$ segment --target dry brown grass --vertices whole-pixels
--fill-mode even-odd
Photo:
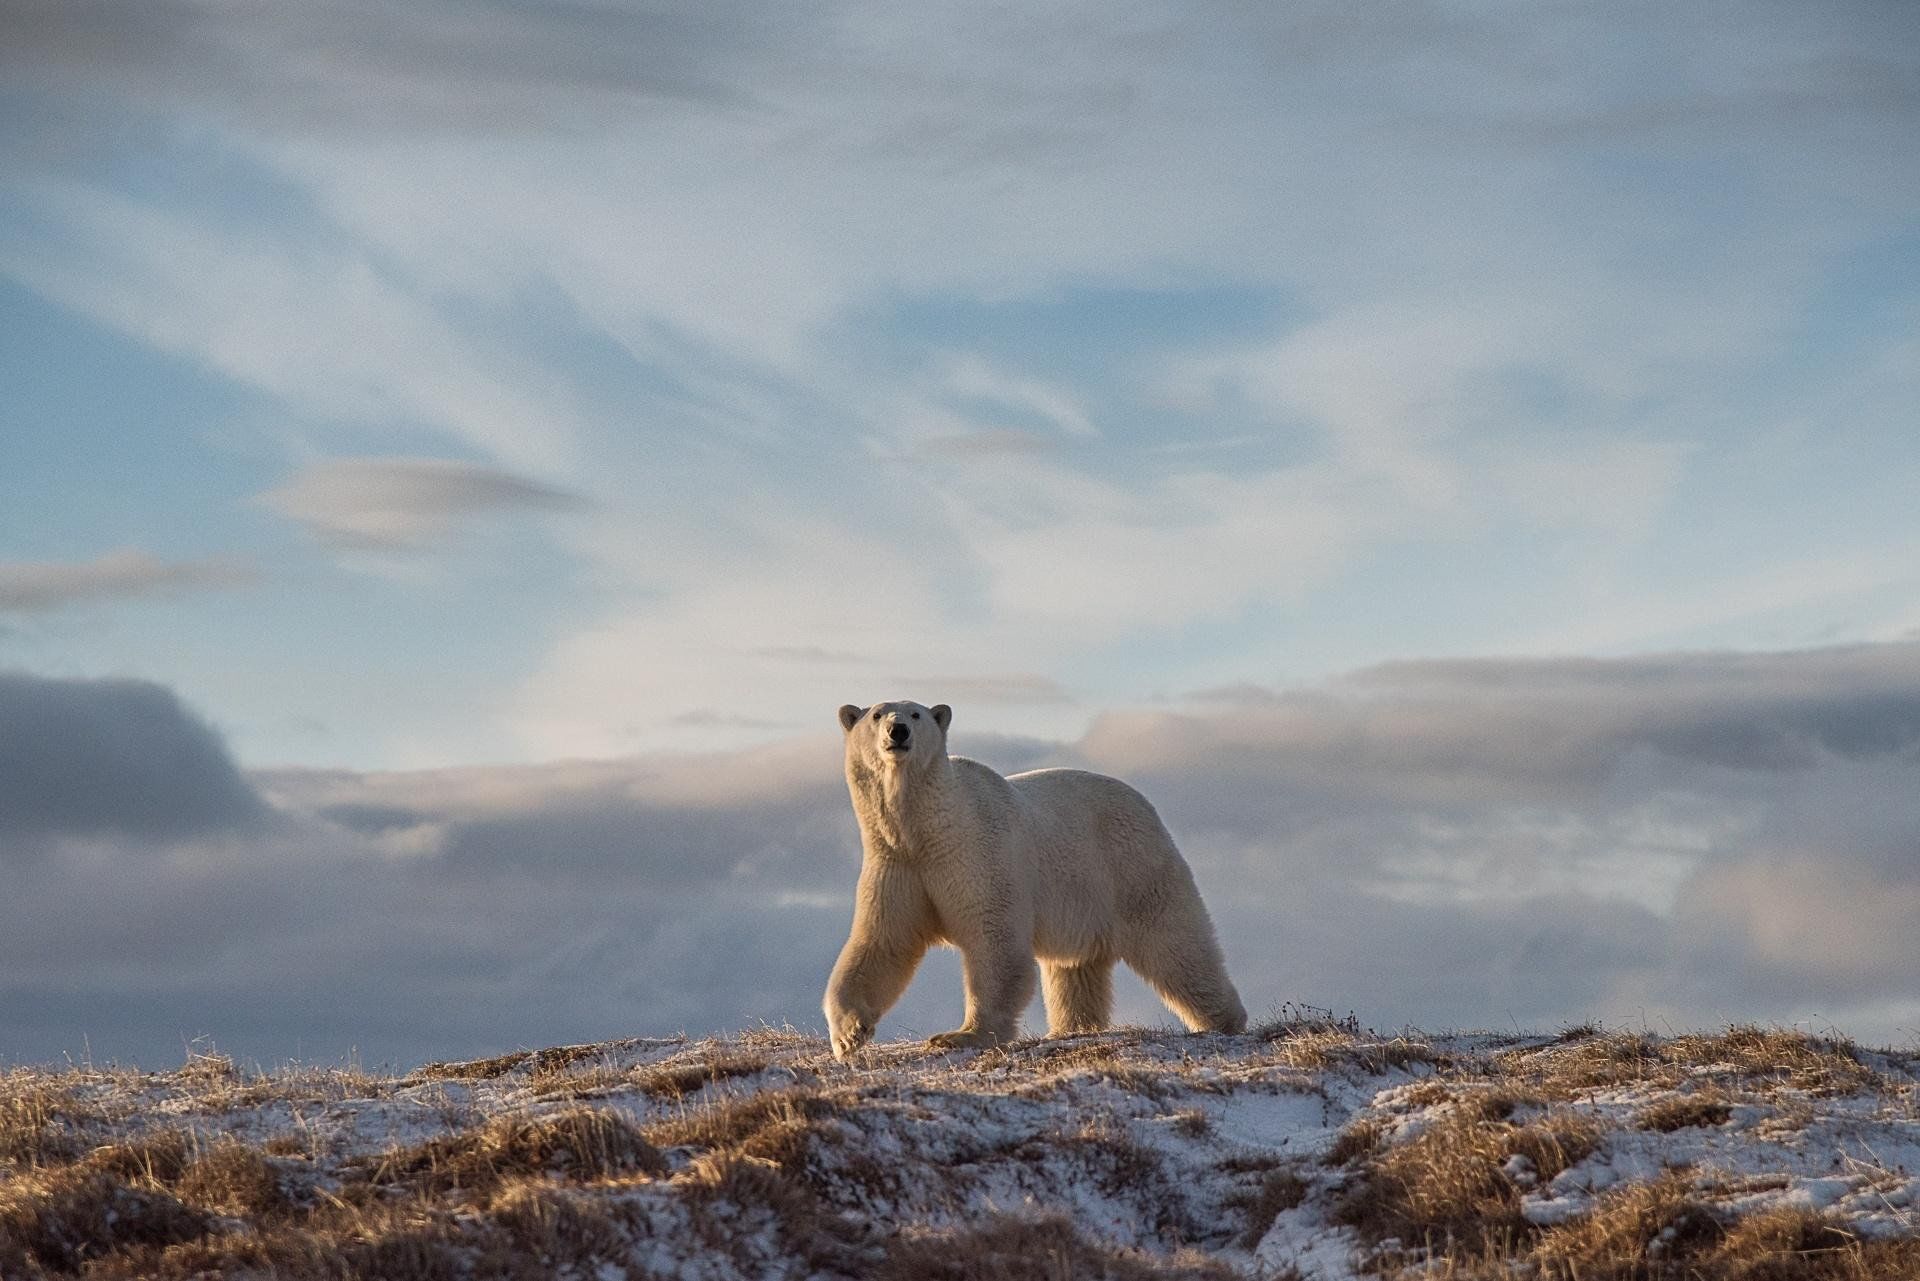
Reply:
[[[0,1076],[0,1163],[31,1168],[71,1161],[82,1148],[71,1120],[77,1106],[69,1091],[49,1083],[37,1072],[22,1070]]]
[[[1519,1122],[1512,1119],[1525,1101],[1500,1091],[1462,1098],[1454,1109],[1430,1120],[1425,1129],[1403,1142],[1382,1147],[1379,1128],[1353,1144],[1349,1162],[1360,1163],[1359,1177],[1336,1208],[1336,1217],[1373,1243],[1395,1238],[1406,1247],[1422,1249],[1506,1250],[1535,1231],[1520,1212],[1521,1197],[1529,1187],[1552,1178],[1596,1149],[1601,1129],[1593,1119],[1562,1111]],[[1524,1157],[1524,1179],[1509,1173],[1509,1161]]]
[[[86,1263],[121,1249],[167,1245],[203,1237],[210,1228],[210,1217],[162,1189],[136,1186],[111,1174],[77,1167],[22,1173],[0,1184],[0,1277],[19,1278],[76,1272]]]
[[[417,1069],[413,1076],[425,1079],[467,1081],[490,1080],[503,1076],[531,1060],[534,1053],[523,1050],[489,1058],[467,1061],[432,1062]]]
[[[670,1099],[678,1099],[721,1081],[756,1075],[768,1069],[770,1058],[766,1053],[715,1053],[695,1062],[668,1064],[637,1070],[630,1079],[635,1086],[649,1095]]]
[[[0,1278],[35,1278],[87,1271],[88,1276],[174,1278],[235,1272],[297,1279],[322,1278],[549,1275],[524,1265],[534,1259],[610,1258],[623,1240],[592,1197],[564,1200],[563,1191],[594,1182],[665,1174],[664,1158],[618,1114],[577,1109],[540,1117],[500,1117],[470,1132],[403,1148],[339,1170],[335,1192],[316,1194],[308,1160],[270,1155],[261,1148],[224,1137],[203,1141],[189,1131],[170,1129],[103,1146],[64,1167],[30,1170],[0,1182]]]
[[[1433,1263],[1410,1257],[1404,1270],[1389,1259],[1385,1272],[1392,1276],[1446,1277],[1453,1281],[1506,1281],[1517,1276],[1546,1281],[1920,1281],[1920,1239],[1862,1240],[1828,1217],[1802,1210],[1782,1209],[1734,1219],[1699,1198],[1683,1174],[1673,1173],[1652,1182],[1620,1189],[1600,1199],[1592,1212],[1528,1238],[1518,1236],[1474,1250],[1457,1251]]]
[[[464,1061],[431,1062],[414,1071],[407,1081],[448,1080],[469,1082],[497,1079],[524,1067],[535,1080],[564,1073],[578,1065],[602,1063],[620,1049],[637,1043],[629,1042],[548,1047],[538,1050],[521,1050],[483,1059]]]
[[[497,1117],[477,1129],[396,1149],[362,1165],[358,1171],[365,1183],[380,1189],[403,1184],[426,1194],[463,1191],[470,1196],[489,1191],[512,1179],[556,1175],[578,1181],[664,1175],[668,1165],[658,1150],[630,1121],[611,1111],[580,1108],[538,1117],[515,1115]]]
[[[1675,1094],[1657,1101],[1639,1110],[1634,1119],[1635,1126],[1640,1129],[1668,1133],[1687,1128],[1720,1126],[1731,1118],[1733,1102],[1725,1093],[1713,1088],[1696,1092]]]
[[[1375,1075],[1423,1066],[1438,1069],[1449,1066],[1451,1059],[1423,1040],[1401,1037],[1383,1039],[1358,1036],[1343,1029],[1291,1025],[1267,1037],[1270,1045],[1268,1061],[1311,1072],[1346,1071]]]
[[[1184,1138],[1195,1139],[1204,1138],[1212,1132],[1213,1124],[1208,1113],[1200,1109],[1187,1109],[1176,1113],[1170,1118],[1169,1125],[1174,1132]]]
[[[842,1114],[846,1105],[816,1088],[802,1086],[704,1102],[645,1126],[645,1137],[660,1148],[686,1148],[702,1151],[733,1149],[771,1130],[792,1127],[807,1128]]]
[[[1881,1088],[1886,1080],[1863,1060],[1860,1048],[1844,1039],[1811,1036],[1791,1030],[1738,1026],[1715,1036],[1681,1036],[1666,1043],[1665,1050],[1675,1062],[1703,1067],[1729,1066],[1745,1086],[1782,1086],[1820,1096],[1827,1096]]]
[[[1117,1249],[1088,1240],[1071,1221],[1060,1217],[1029,1219],[1000,1217],[976,1227],[954,1231],[905,1233],[893,1243],[882,1266],[872,1274],[876,1281],[1170,1281],[1226,1281],[1240,1274],[1196,1252],[1182,1251],[1166,1258],[1132,1250]]]
[[[1723,1033],[1662,1039],[1639,1033],[1594,1034],[1541,1047],[1505,1052],[1497,1061],[1504,1070],[1557,1098],[1567,1099],[1630,1086],[1671,1089],[1704,1079],[1725,1087],[1763,1094],[1785,1089],[1822,1097],[1888,1088],[1888,1079],[1868,1064],[1858,1047],[1844,1040],[1812,1036],[1792,1030],[1735,1025]]]
[[[91,1152],[76,1168],[112,1177],[136,1188],[165,1190],[199,1209],[234,1216],[264,1216],[285,1212],[292,1205],[283,1175],[283,1165],[260,1148],[226,1137],[204,1145],[193,1133],[170,1128],[117,1144],[104,1145]]]
[[[1549,1277],[1583,1277],[1598,1281],[1627,1281],[1631,1278],[1663,1275],[1662,1269],[1685,1266],[1685,1261],[1714,1246],[1726,1234],[1718,1218],[1693,1196],[1689,1181],[1682,1175],[1670,1175],[1652,1182],[1629,1187],[1602,1199],[1592,1212],[1546,1230],[1524,1257]],[[1505,1267],[1508,1261],[1497,1257],[1485,1261],[1492,1267]]]
[[[329,1068],[249,1072],[212,1053],[163,1074],[84,1070],[0,1073],[0,1279],[85,1275],[103,1281],[245,1276],[295,1281],[584,1277],[654,1251],[693,1252],[720,1274],[840,1277],[1222,1277],[1228,1268],[1179,1246],[1253,1249],[1281,1214],[1332,1215],[1376,1248],[1397,1241],[1375,1264],[1389,1273],[1475,1281],[1920,1281],[1920,1243],[1855,1240],[1839,1218],[1783,1211],[1735,1220],[1726,1205],[1763,1185],[1682,1174],[1600,1196],[1590,1213],[1547,1228],[1526,1222],[1520,1197],[1593,1148],[1601,1112],[1656,1132],[1723,1123],[1736,1104],[1764,1101],[1767,1125],[1825,1112],[1819,1095],[1916,1087],[1880,1057],[1842,1043],[1755,1028],[1662,1041],[1574,1028],[1549,1045],[1495,1051],[1372,1037],[1339,1021],[1293,1020],[1227,1055],[1138,1032],[1014,1046],[891,1075],[838,1070],[817,1039],[782,1028],[686,1049],[654,1041],[567,1047],[431,1068],[403,1080]],[[1359,1073],[1415,1072],[1340,1135],[1328,1170],[1264,1148],[1220,1152],[1203,1175],[1185,1159],[1219,1142],[1192,1092],[1311,1087],[1313,1072]],[[1060,1218],[981,1218],[998,1205],[1044,1215],[1067,1185],[1108,1205],[1152,1252],[1113,1247]],[[985,1097],[1029,1098],[1095,1079],[1138,1098],[1096,1090],[1063,1094],[1075,1107],[1019,1102],[976,1131],[964,1124]],[[382,1123],[442,1137],[366,1154]],[[605,1086],[638,1115],[556,1101]],[[534,1097],[553,1111],[486,1116]],[[1565,1105],[1602,1090],[1619,1092],[1597,1104]],[[1427,1128],[1391,1140],[1407,1119]],[[770,1067],[794,1083],[769,1089]]]
[[[1030,1040],[988,1050],[976,1056],[967,1069],[971,1075],[1008,1078],[1013,1082],[1009,1092],[1026,1099],[1054,1097],[1077,1081],[1091,1079],[1161,1102],[1192,1090],[1209,1091],[1219,1088],[1208,1082],[1190,1079],[1180,1062],[1129,1058],[1138,1046],[1138,1034],[1108,1034],[1097,1039]]]
[[[1920,1277],[1920,1238],[1868,1241],[1851,1234],[1839,1223],[1806,1211],[1784,1210],[1747,1217],[1730,1229],[1702,1268],[1710,1277],[1738,1281],[1917,1281]]]
[[[632,1217],[619,1206],[575,1189],[536,1181],[505,1185],[480,1214],[459,1214],[414,1202],[358,1208],[330,1207],[301,1222],[266,1225],[258,1230],[208,1235],[178,1243],[129,1245],[88,1265],[85,1275],[103,1281],[197,1281],[228,1276],[269,1277],[276,1281],[383,1281],[387,1278],[428,1281],[472,1281],[476,1278],[511,1278],[527,1281],[563,1275],[591,1276],[599,1264],[625,1262],[634,1238]]]

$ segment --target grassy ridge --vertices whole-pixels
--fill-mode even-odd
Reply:
[[[1856,1281],[1920,1277],[1920,1074],[1911,1058],[1755,1027],[1669,1039],[1578,1028],[1554,1037],[1380,1037],[1329,1019],[1288,1019],[1241,1037],[1193,1037],[1134,1029],[975,1053],[931,1054],[919,1045],[880,1045],[853,1068],[833,1062],[820,1039],[773,1028],[710,1041],[623,1041],[432,1065],[401,1077],[322,1068],[248,1072],[219,1056],[197,1056],[176,1072],[17,1069],[0,1076],[0,1276],[13,1277],[951,1277],[1542,1277],[1611,1281]]]

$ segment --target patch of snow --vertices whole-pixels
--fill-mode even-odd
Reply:
[[[1326,1221],[1322,1211],[1309,1203],[1279,1214],[1254,1251],[1254,1262],[1268,1272],[1280,1271],[1289,1266],[1297,1270],[1304,1281],[1355,1281],[1361,1275],[1357,1268],[1362,1252],[1358,1241],[1351,1229],[1333,1226]]]

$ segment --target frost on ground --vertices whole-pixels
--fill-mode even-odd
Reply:
[[[403,1078],[315,1068],[246,1073],[219,1056],[196,1057],[178,1072],[18,1069],[0,1076],[0,1276],[769,1278],[1530,1277],[1579,1278],[1920,1278],[1920,1065],[1915,1058],[1769,1029],[1664,1039],[1578,1028],[1556,1037],[1379,1037],[1330,1020],[1288,1020],[1236,1038],[1128,1030],[972,1052],[934,1053],[915,1043],[877,1046],[852,1068],[833,1061],[820,1038],[774,1029],[707,1041],[635,1040],[428,1066]]]

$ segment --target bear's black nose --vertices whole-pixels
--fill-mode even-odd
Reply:
[[[909,727],[903,723],[895,722],[889,727],[889,737],[893,743],[902,744],[908,740],[910,733]]]

